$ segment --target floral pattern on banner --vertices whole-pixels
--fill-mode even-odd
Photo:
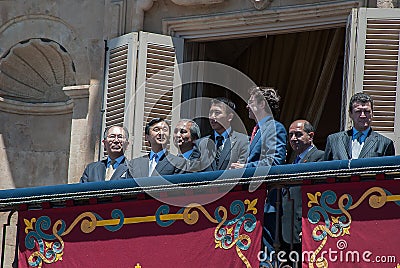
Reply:
[[[394,195],[387,190],[381,187],[372,187],[367,189],[358,200],[354,200],[351,194],[343,194],[338,198],[337,194],[332,190],[328,190],[321,192],[317,192],[313,193],[307,192],[308,201],[307,204],[308,210],[307,219],[310,224],[317,225],[313,228],[312,235],[312,239],[320,244],[312,253],[308,266],[309,268],[318,267],[329,267],[329,260],[321,253],[328,240],[351,235],[350,234],[350,229],[352,222],[352,215],[350,212],[358,207],[367,200],[370,208],[379,209],[389,202],[392,202],[400,206],[400,195]]]
[[[96,213],[92,212],[85,212],[76,217],[68,228],[64,220],[58,219],[53,224],[49,216],[42,216],[38,218],[24,219],[25,227],[25,247],[31,250],[38,249],[31,254],[28,259],[28,263],[30,267],[42,267],[43,263],[52,264],[62,261],[65,247],[63,237],[67,236],[74,228],[80,224],[80,231],[85,234],[90,234],[98,227],[102,227],[111,232],[116,232],[122,229],[126,225],[130,224],[156,222],[161,227],[167,228],[173,224],[177,220],[185,222],[188,225],[193,225],[197,223],[200,217],[199,212],[203,214],[208,221],[217,224],[214,233],[215,249],[229,250],[234,249],[239,257],[246,267],[251,267],[250,263],[246,257],[244,252],[250,248],[252,242],[250,238],[247,234],[254,231],[257,224],[257,220],[255,216],[258,212],[256,205],[259,199],[247,200],[234,200],[230,205],[229,211],[232,216],[230,220],[228,210],[223,206],[219,206],[215,209],[213,217],[202,205],[194,203],[182,208],[176,213],[170,213],[170,209],[168,205],[161,205],[154,214],[156,215],[141,217],[125,217],[123,212],[119,209],[114,209],[111,213],[111,219],[104,219]]]

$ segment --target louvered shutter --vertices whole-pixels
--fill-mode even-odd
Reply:
[[[126,126],[129,132],[131,138],[133,134],[133,116],[135,80],[138,37],[138,33],[130,33],[111,40],[107,43],[108,49],[106,57],[106,75],[105,79],[104,110],[102,133],[102,136],[105,128],[115,125],[120,126]],[[131,147],[129,147],[126,153],[127,155],[131,154]],[[101,144],[101,155],[104,155],[104,149]]]
[[[354,37],[353,44],[349,44],[350,50],[347,66],[345,66],[344,89],[346,90],[347,104],[353,94],[359,92],[364,92],[371,95],[374,100],[374,114],[372,128],[395,141],[396,151],[400,153],[400,145],[399,141],[400,131],[400,73],[399,69],[400,37],[400,9],[382,9],[360,8],[353,12],[350,19],[354,33],[349,36]],[[351,121],[346,112],[347,122]]]
[[[138,66],[137,81],[137,87],[135,100],[137,104],[135,108],[135,123],[134,130],[135,141],[133,149],[133,157],[138,156],[150,150],[145,141],[144,129],[147,122],[153,118],[158,117],[166,118],[171,127],[171,131],[179,119],[180,113],[179,105],[181,101],[181,78],[178,67],[178,64],[183,62],[183,39],[151,33],[139,32],[139,39]],[[176,152],[174,146],[171,146],[171,151]],[[170,143],[172,145],[172,134]]]

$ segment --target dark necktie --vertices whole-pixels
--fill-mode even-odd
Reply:
[[[222,148],[224,137],[222,136],[217,136],[216,138],[215,136],[216,142],[216,151],[215,160],[218,167],[219,162],[219,158],[221,154],[222,150]]]
[[[256,124],[253,129],[250,140],[250,144],[252,142],[259,128],[258,124]]]
[[[361,141],[362,135],[363,137],[363,132],[359,131],[361,132],[357,132],[355,135],[355,139],[361,144],[362,142]]]

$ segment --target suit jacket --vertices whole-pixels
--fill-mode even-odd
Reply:
[[[326,146],[324,160],[344,160],[352,158],[352,149],[351,145],[352,141],[352,128],[351,130],[335,133],[328,136]],[[390,156],[395,155],[395,150],[393,141],[386,137],[378,133],[371,130],[368,134],[358,158],[366,158],[384,156]]]
[[[100,161],[91,163],[86,167],[80,180],[81,183],[87,182],[98,181],[104,181],[105,179],[106,169],[107,163],[107,159],[105,159]],[[125,173],[128,169],[126,164],[125,157],[120,164],[114,172],[110,180],[120,179],[123,173]]]
[[[301,243],[299,236],[302,227],[301,223],[302,219],[302,202],[301,187],[299,186],[289,187],[288,191],[289,193],[286,192],[283,196],[282,201],[282,212],[283,210],[282,219],[282,233],[283,239],[286,243],[290,244],[292,238],[293,239],[293,243]],[[319,150],[314,146],[304,157],[299,163],[314,162],[319,162],[324,160],[324,151]],[[292,212],[294,208],[293,223],[293,228],[292,225]],[[291,238],[290,232],[293,231],[292,237]],[[293,203],[293,209],[291,208]]]
[[[258,131],[250,145],[249,152],[249,158],[248,156],[246,167],[268,166],[284,164],[286,157],[287,133],[284,126],[279,122],[275,120],[271,117],[265,123],[260,126]]]
[[[224,170],[230,167],[231,163],[238,162],[245,163],[248,155],[248,151],[249,139],[247,135],[235,131],[231,131],[228,137],[225,141],[217,164],[215,160],[216,149],[214,133],[198,140],[196,140],[194,150],[200,152],[200,158],[193,163],[192,169],[206,171]]]
[[[188,159],[189,160],[195,160],[199,158],[200,158],[201,155],[199,151],[195,149],[194,148]]]
[[[186,160],[182,157],[175,156],[166,152],[159,160],[151,176],[171,175],[174,174],[183,173],[186,168]],[[149,161],[150,163],[149,155],[144,155],[146,156],[139,157],[131,160],[127,162],[128,170],[126,177],[129,178],[134,178],[149,177]]]

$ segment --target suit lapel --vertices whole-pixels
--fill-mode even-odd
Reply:
[[[167,156],[168,152],[164,152],[166,153],[161,157],[156,166],[152,174],[150,175],[153,176],[161,174],[161,172],[169,162],[167,158]]]
[[[106,175],[107,163],[107,158],[99,162],[98,168],[98,172],[96,172],[97,177],[98,176],[97,180],[100,181],[104,181],[105,175]]]
[[[126,158],[123,159],[123,160],[114,172],[111,178],[110,179],[110,180],[119,179],[127,169],[127,167],[124,162],[125,162]]]
[[[207,145],[206,143],[208,153],[210,158],[208,159],[212,159],[211,164],[210,166],[212,170],[218,170],[217,165],[216,167],[216,162],[214,161],[216,152],[216,148],[215,139],[214,130],[207,140]]]
[[[305,163],[309,161],[310,157],[314,152],[314,151],[318,149],[314,146],[315,147],[311,147],[313,148],[309,151],[307,153],[304,157],[300,162],[301,163]]]
[[[370,131],[368,135],[362,148],[358,158],[364,158],[367,154],[374,146],[377,141],[377,136],[378,136],[375,132],[371,131]]]
[[[234,146],[236,142],[236,136],[231,134],[233,134],[233,130],[230,135],[223,145],[223,149],[220,156],[219,161],[218,169],[220,169],[226,158],[230,156],[231,154],[232,149]]]
[[[253,140],[250,145],[250,152],[251,152],[261,137],[261,133],[262,131],[260,126],[259,130],[255,136]]]
[[[342,159],[351,159],[352,157],[352,150],[351,143],[352,131],[351,129],[347,131],[346,131],[341,138],[341,140],[343,144],[344,151],[341,151],[342,157]]]
[[[144,156],[138,159],[139,161],[138,166],[137,164],[139,170],[138,171],[138,177],[148,177],[149,169],[149,156],[147,155]]]

